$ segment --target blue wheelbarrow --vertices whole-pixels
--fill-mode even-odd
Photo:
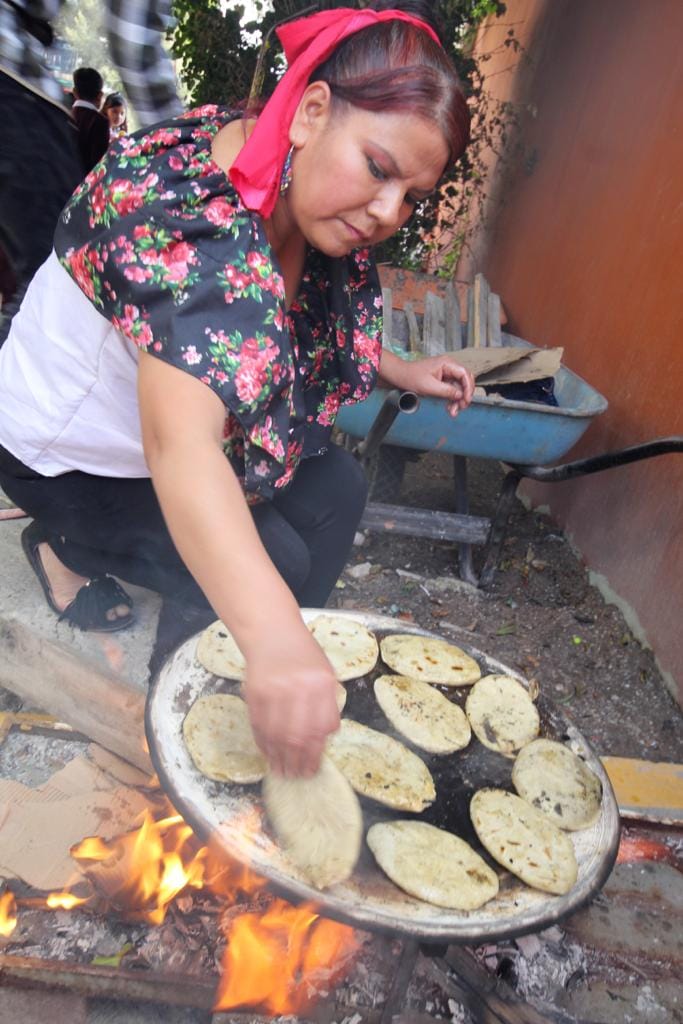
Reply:
[[[581,437],[595,416],[607,409],[607,400],[578,375],[562,365],[555,378],[557,406],[507,399],[497,395],[475,396],[469,409],[453,420],[440,400],[377,389],[365,402],[341,408],[336,425],[348,438],[357,439],[354,450],[377,485],[383,483],[397,495],[406,459],[432,450],[453,456],[456,513],[418,509],[371,500],[361,523],[362,528],[458,542],[460,578],[483,588],[491,584],[500,555],[517,485],[524,476],[545,482],[562,481],[669,452],[683,451],[683,437],[661,438],[636,446],[553,467]],[[495,459],[508,466],[492,518],[469,515],[467,486],[467,457]],[[477,575],[472,560],[472,546],[484,547],[483,564]],[[503,345],[525,345],[519,338],[503,333]],[[387,456],[381,481],[382,453]],[[371,499],[379,488],[371,489]]]

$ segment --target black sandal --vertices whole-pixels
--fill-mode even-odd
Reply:
[[[113,577],[107,574],[94,577],[81,587],[73,600],[64,610],[60,610],[55,603],[50,582],[43,567],[38,551],[38,545],[48,540],[40,524],[34,521],[21,533],[21,542],[28,561],[40,583],[49,606],[58,616],[58,621],[64,621],[85,631],[113,632],[126,628],[134,622],[135,617],[132,611],[127,615],[110,620],[106,616],[106,612],[123,603],[132,609],[133,601]]]

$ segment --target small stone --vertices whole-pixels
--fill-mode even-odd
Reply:
[[[365,533],[359,531],[355,533],[353,544],[354,546],[359,547],[366,543],[367,537]]]
[[[351,567],[346,570],[347,575],[354,579],[363,579],[368,577],[373,567],[371,562],[363,562]]]
[[[534,934],[516,938],[515,942],[522,954],[527,960],[538,954],[542,948],[542,944],[538,937]]]
[[[444,576],[428,579],[425,581],[430,590],[443,594],[449,592],[458,592],[472,596],[481,597],[482,595],[478,588],[467,582],[455,577]]]

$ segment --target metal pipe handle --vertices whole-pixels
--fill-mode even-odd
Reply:
[[[419,398],[417,394],[411,391],[401,391],[397,389],[392,389],[386,395],[383,403],[365,438],[353,450],[356,456],[365,460],[369,459],[376,453],[397,416],[400,412],[410,415],[415,413],[419,407]]]
[[[509,464],[521,477],[529,478],[542,482],[560,482],[664,454],[683,452],[683,436],[671,436],[650,441],[619,450],[599,454],[595,456],[548,468],[534,465]]]

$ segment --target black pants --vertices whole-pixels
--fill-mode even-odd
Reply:
[[[70,569],[86,577],[108,572],[118,578],[159,592],[165,599],[159,630],[160,642],[165,651],[215,616],[203,594],[176,551],[150,480],[105,478],[74,471],[52,478],[37,475],[0,447],[0,485],[8,496],[42,525],[57,556]],[[252,508],[253,519],[266,551],[301,606],[323,607],[347,559],[366,501],[366,481],[359,463],[345,450],[332,444],[325,454],[303,460],[290,487],[272,501]]]
[[[7,256],[17,283],[17,287],[10,303],[3,307],[0,323],[0,346],[6,338],[12,316],[19,306],[31,278],[51,252],[56,225],[62,209],[83,176],[77,143],[77,132],[66,111],[35,94],[0,70],[0,109],[2,113],[2,128],[0,132],[0,243]]]

